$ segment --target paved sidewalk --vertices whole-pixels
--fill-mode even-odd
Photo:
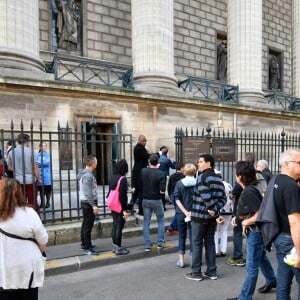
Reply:
[[[150,252],[145,252],[142,228],[143,218],[136,215],[139,220],[136,220],[137,224],[128,223],[124,228],[122,246],[128,248],[130,252],[128,255],[123,255],[119,256],[112,253],[112,243],[111,238],[103,238],[92,240],[100,254],[95,256],[84,255],[82,250],[80,248],[80,242],[64,244],[52,246],[48,246],[46,250],[47,256],[47,260],[45,270],[46,276],[52,275],[79,271],[85,269],[112,264],[116,264],[127,261],[171,253],[176,253],[178,248],[178,234],[171,236],[165,235],[165,240],[164,249],[159,251],[154,244]],[[151,236],[151,241],[155,244],[157,235],[157,225],[155,215],[153,215],[150,229],[153,234]],[[165,214],[165,225],[167,229],[174,214],[174,209],[169,206]],[[228,240],[232,241],[232,227],[228,226]],[[188,240],[186,244],[190,244]],[[59,226],[63,228],[63,225]]]
[[[100,254],[95,256],[84,255],[82,250],[80,248],[80,243],[74,243],[47,247],[46,254],[47,252],[47,259],[45,271],[46,276],[79,271],[85,269],[107,265],[112,264],[116,264],[127,261],[137,259],[170,253],[173,252],[177,252],[178,240],[178,234],[171,236],[165,236],[166,243],[164,250],[158,250],[154,244],[150,252],[145,252],[142,231],[139,236],[131,238],[123,239],[122,246],[128,248],[130,252],[128,255],[121,255],[119,256],[112,253],[112,243],[111,238],[99,239],[92,241],[98,247],[96,248]],[[156,240],[156,234],[151,235],[151,239],[154,243]]]

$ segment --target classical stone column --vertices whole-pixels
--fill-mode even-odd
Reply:
[[[293,14],[293,32],[292,43],[293,41],[292,48],[293,61],[292,70],[292,92],[294,97],[300,97],[300,52],[299,54],[300,48],[300,0],[293,0],[293,10],[292,8]]]
[[[20,1],[10,0],[0,0],[0,75],[21,76],[28,76],[28,73],[32,73],[36,72],[42,74],[44,70],[43,63],[39,57],[39,7],[38,0],[24,0]]]
[[[174,75],[174,63],[173,28],[173,0],[131,0],[132,14],[132,40],[133,74],[135,84],[137,88],[147,89],[147,87],[153,91],[153,87],[164,88],[177,88],[176,79]]]
[[[228,79],[228,83],[234,85],[238,85],[240,90],[240,103],[265,103],[262,90],[262,0],[228,0]]]

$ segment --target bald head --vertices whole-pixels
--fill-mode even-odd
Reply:
[[[144,135],[140,135],[138,138],[138,144],[143,145],[141,146],[145,146],[147,141],[146,137]]]

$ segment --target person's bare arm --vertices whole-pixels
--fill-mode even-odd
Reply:
[[[185,208],[179,199],[176,199],[176,204],[180,210],[184,213],[186,217],[190,217],[191,213],[185,209]]]
[[[35,176],[38,181],[41,181],[39,175],[38,164],[36,163],[34,163],[34,170],[33,171]]]
[[[41,252],[44,252],[46,249],[46,244],[40,244],[38,245]]]
[[[296,268],[300,268],[300,213],[293,213],[288,216],[290,227],[292,239],[296,250],[297,257],[295,266]]]

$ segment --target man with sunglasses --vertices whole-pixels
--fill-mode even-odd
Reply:
[[[276,237],[274,243],[276,250],[276,254],[278,266],[277,275],[277,283],[276,298],[277,300],[290,299],[290,293],[293,277],[295,276],[298,286],[298,300],[300,296],[300,189],[296,182],[297,179],[300,178],[300,150],[296,149],[288,149],[281,154],[279,161],[281,168],[281,174],[275,179],[274,188],[274,201],[278,219],[279,229],[279,233]],[[285,256],[294,246],[296,250],[296,264],[292,267],[287,265],[284,261]],[[267,285],[264,290],[268,290]]]

